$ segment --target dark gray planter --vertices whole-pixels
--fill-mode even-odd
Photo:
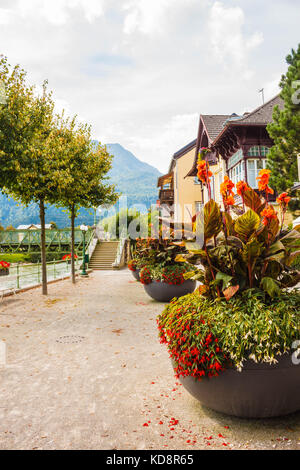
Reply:
[[[155,300],[162,302],[170,302],[174,297],[178,298],[191,293],[195,291],[196,285],[196,281],[191,280],[187,280],[181,285],[170,285],[164,282],[160,282],[154,281],[149,284],[143,286],[147,294]]]
[[[140,270],[138,269],[134,271],[131,271],[134,278],[138,281],[140,281],[140,275],[139,277]]]
[[[0,272],[0,276],[8,276],[9,274],[9,268],[4,268],[6,269],[1,269]]]
[[[180,377],[181,382],[187,391],[204,405],[212,409],[226,414],[244,418],[265,418],[283,416],[300,410],[300,365],[294,365],[292,362],[292,354],[278,357],[278,364],[273,364],[261,363],[257,364],[250,360],[245,362],[242,372],[233,369],[229,369],[222,373],[218,377],[210,378],[206,378],[201,381],[197,381],[191,377]]]

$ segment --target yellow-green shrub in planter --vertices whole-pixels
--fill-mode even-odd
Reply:
[[[140,277],[141,282],[144,286],[145,292],[153,299],[160,302],[169,302],[174,298],[178,298],[194,291],[196,287],[196,281],[192,280],[184,280],[184,274],[189,269],[187,265],[181,265],[177,263],[171,266],[167,266],[163,267],[159,265],[153,266],[146,266],[141,270]]]
[[[158,319],[159,334],[162,343],[167,344],[176,375],[188,391],[203,404],[215,410],[242,417],[267,417],[283,415],[300,410],[300,394],[296,391],[300,389],[300,362],[295,351],[300,332],[300,295],[297,291],[284,294],[274,303],[261,292],[250,290],[228,301],[206,299],[197,292],[170,303]]]

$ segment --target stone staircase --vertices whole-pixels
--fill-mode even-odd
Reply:
[[[98,242],[92,255],[89,264],[89,268],[96,270],[111,270],[113,269],[112,265],[115,261],[117,253],[118,245],[119,241],[105,241],[103,242]]]

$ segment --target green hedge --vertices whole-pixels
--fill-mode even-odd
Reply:
[[[29,263],[36,263],[41,262],[41,254],[39,253],[0,253],[0,261],[5,261],[11,263],[16,263],[20,262]],[[62,259],[63,255],[69,253],[70,251],[61,253],[57,252],[51,252],[47,253],[47,262],[54,261],[58,261]]]
[[[0,259],[1,261],[5,261],[10,263],[25,262],[30,262],[30,257],[28,254],[16,253],[11,253],[13,254],[7,253],[0,253]]]

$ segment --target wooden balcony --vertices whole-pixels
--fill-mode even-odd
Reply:
[[[172,189],[161,189],[159,193],[159,196],[160,204],[173,204],[174,202],[174,190]]]

